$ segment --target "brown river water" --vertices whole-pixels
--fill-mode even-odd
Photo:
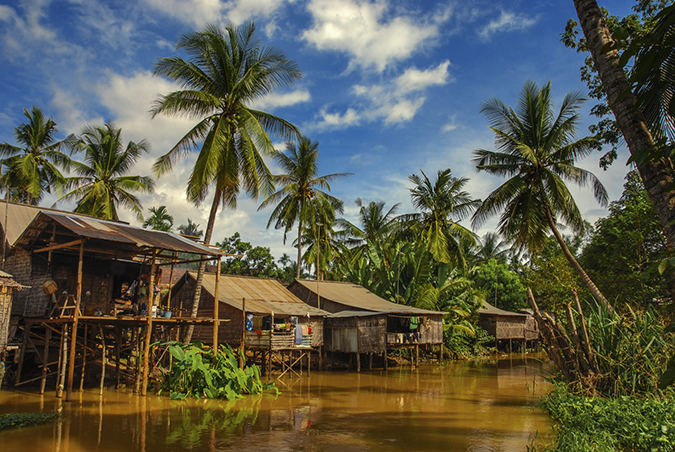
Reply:
[[[96,389],[76,392],[71,403],[61,402],[50,392],[42,396],[36,393],[0,391],[0,413],[49,411],[61,408],[63,415],[53,423],[0,432],[0,451],[47,452],[117,451],[126,452],[221,451],[333,451],[337,452],[384,451],[400,452],[417,451],[524,451],[536,435],[541,438],[550,434],[551,420],[535,405],[547,387],[545,379],[549,366],[530,356],[513,355],[504,359],[449,362],[444,365],[424,364],[417,369],[405,367],[363,373],[313,372],[310,377],[284,377],[278,384],[280,395],[250,396],[234,402],[211,400],[172,401],[167,397],[153,396],[142,397],[123,391],[108,390],[100,397]]]

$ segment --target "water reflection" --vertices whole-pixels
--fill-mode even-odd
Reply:
[[[550,429],[548,417],[535,408],[538,393],[544,389],[546,366],[536,359],[517,359],[450,363],[445,366],[427,365],[418,369],[402,368],[370,373],[313,373],[311,378],[285,379],[280,396],[255,396],[232,402],[207,400],[173,401],[165,397],[151,396],[145,398],[121,391],[108,391],[100,398],[97,391],[85,391],[70,405],[51,397],[25,393],[0,392],[0,412],[63,409],[63,416],[53,424],[0,433],[0,450],[37,450],[62,452],[99,451],[223,451],[233,449],[251,451],[523,451],[536,431],[546,432]]]

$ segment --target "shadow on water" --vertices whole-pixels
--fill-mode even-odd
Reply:
[[[538,397],[546,388],[547,363],[519,355],[508,359],[485,360],[422,366],[418,369],[402,368],[360,373],[316,372],[298,379],[285,378],[280,386],[283,394],[251,396],[232,402],[213,400],[174,401],[160,396],[139,397],[125,391],[108,391],[101,397],[96,390],[76,393],[74,402],[67,404],[49,395],[14,392],[0,392],[0,412],[62,410],[63,415],[52,424],[0,432],[0,450],[72,452],[90,451],[157,452],[242,450],[247,451],[481,451],[522,451],[536,433],[548,433],[550,425],[549,417],[535,407]]]

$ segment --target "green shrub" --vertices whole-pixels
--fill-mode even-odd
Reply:
[[[556,436],[554,444],[540,450],[565,452],[590,451],[629,451],[633,452],[650,451],[675,451],[675,401],[671,399],[656,400],[622,396],[615,399],[607,399],[596,397],[585,397],[569,393],[564,386],[558,385],[543,401],[543,405],[557,423],[554,428]]]
[[[267,390],[278,391],[273,383],[264,384],[260,378],[260,370],[256,365],[248,366],[243,369],[239,369],[237,359],[230,346],[221,345],[216,356],[211,349],[205,350],[202,344],[193,343],[188,345],[177,343],[167,343],[169,353],[173,358],[172,366],[164,373],[160,394],[168,391],[172,399],[182,399],[189,397],[217,399],[222,398],[233,400],[240,397],[244,394],[257,394]]]
[[[58,417],[59,413],[11,413],[7,414],[0,414],[0,430],[11,428],[19,428],[27,426],[36,425],[47,423]]]

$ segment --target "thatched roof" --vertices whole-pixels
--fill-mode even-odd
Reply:
[[[510,311],[503,310],[496,307],[492,305],[485,301],[484,300],[483,305],[480,310],[477,312],[481,315],[509,316],[518,317],[527,317],[527,314],[518,313]]]

